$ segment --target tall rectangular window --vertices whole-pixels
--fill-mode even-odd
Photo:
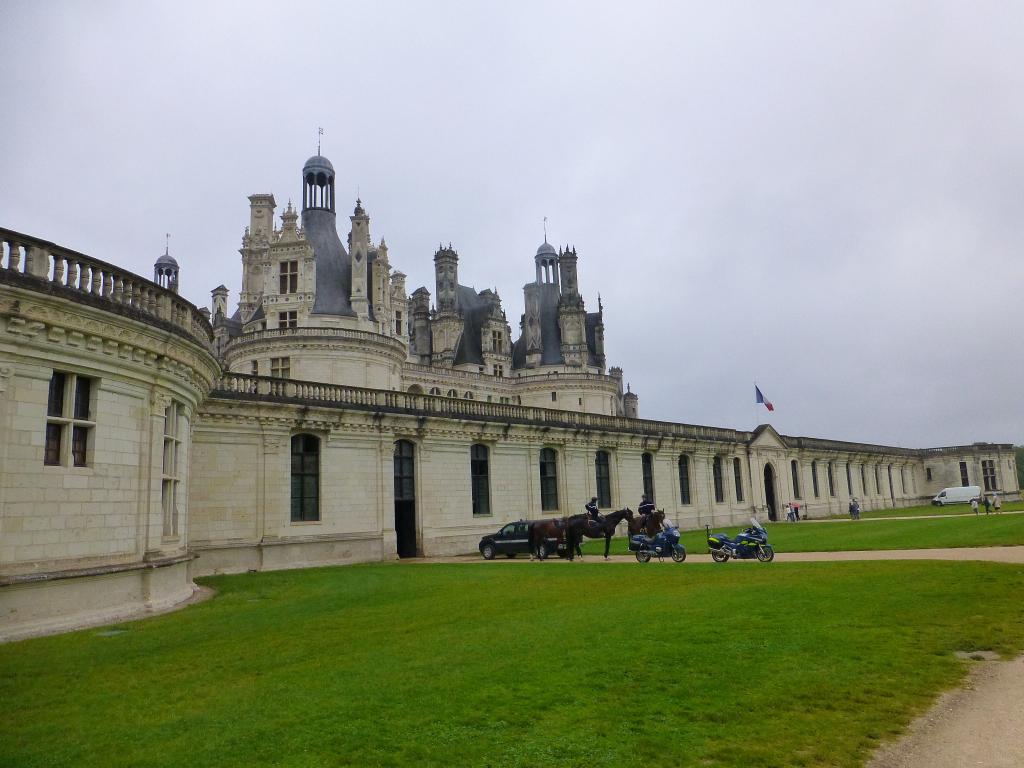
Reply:
[[[733,462],[736,496],[736,500],[739,502],[743,501],[743,490],[741,460],[734,456]]]
[[[559,509],[557,485],[557,469],[556,465],[557,455],[553,449],[545,448],[540,451],[540,477],[541,507],[543,511],[554,511]]]
[[[403,335],[402,322],[402,312],[397,310],[396,309],[395,313],[394,324],[394,331],[395,335]]]
[[[802,498],[801,493],[799,474],[799,465],[796,459],[791,460],[791,470],[793,489],[794,496],[798,499]]]
[[[178,536],[178,522],[179,472],[180,464],[179,457],[181,442],[179,434],[179,405],[175,400],[165,410],[161,494],[163,521],[163,536]]]
[[[678,462],[678,467],[680,490],[680,503],[686,505],[691,503],[689,459],[687,455],[680,455]]]
[[[279,280],[279,293],[284,294],[293,294],[298,292],[298,261],[284,261],[280,263]]]
[[[290,378],[291,374],[290,367],[290,357],[283,357],[281,358],[271,358],[270,376],[278,378]]]
[[[853,488],[851,468],[850,464],[847,460],[846,467],[846,475],[848,494],[849,496],[853,496]]]
[[[961,485],[965,487],[970,485],[969,479],[967,461],[960,461],[959,465],[961,480]]]
[[[861,489],[863,495],[868,495],[868,488],[866,480],[866,476],[865,465],[861,463],[860,468]]]
[[[721,457],[717,456],[713,458],[712,469],[715,498],[716,503],[721,503],[725,501],[724,492],[724,485],[722,473]]]
[[[612,505],[610,479],[610,457],[608,452],[604,451],[597,451],[595,457],[595,463],[596,485],[598,501],[599,508],[610,508]]]
[[[642,456],[642,477],[644,493],[653,504],[655,501],[655,486],[653,476],[653,455],[645,452]]]
[[[93,404],[92,400],[93,380],[76,374],[54,371],[51,376],[48,393],[44,451],[44,465],[87,467],[90,440],[95,423],[92,418]]]
[[[476,444],[471,447],[471,479],[472,501],[472,512],[474,516],[485,516],[490,514],[489,497],[489,473],[488,450],[486,445]]]
[[[827,475],[829,494],[830,497],[835,497],[836,493],[834,479],[834,469],[833,462],[829,461],[827,465]]]
[[[879,469],[879,465],[877,463],[874,467],[874,479],[875,491],[876,495],[881,495],[881,489]]]
[[[298,327],[297,322],[297,310],[292,310],[290,311],[283,311],[278,313],[278,328],[281,329],[289,328],[293,329]]]
[[[320,439],[313,435],[301,434],[291,437],[291,522],[308,522],[320,520],[319,505],[319,455]]]
[[[997,485],[994,460],[982,460],[982,470],[984,490],[989,491],[997,490]]]
[[[499,354],[503,353],[503,334],[499,331],[492,331],[492,349],[494,353]]]
[[[811,467],[813,494],[815,498],[819,498],[820,496],[818,477],[817,470],[817,462],[812,460]]]
[[[251,363],[251,375],[256,376],[258,375],[258,361],[254,360]]]

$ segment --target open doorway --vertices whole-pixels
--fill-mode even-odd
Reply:
[[[402,558],[417,556],[416,536],[415,485],[414,444],[405,440],[398,440],[394,446],[394,493],[395,523],[397,554]]]
[[[768,508],[768,516],[770,521],[777,521],[777,506],[775,490],[775,473],[771,464],[766,464],[764,468],[764,487],[766,504]]]

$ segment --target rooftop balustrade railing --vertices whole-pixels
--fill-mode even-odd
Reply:
[[[95,258],[35,237],[0,227],[0,279],[6,278],[20,287],[58,293],[65,298],[106,306],[111,310],[172,327],[208,348],[212,341],[212,329],[207,319],[198,308],[172,291],[138,275]]]

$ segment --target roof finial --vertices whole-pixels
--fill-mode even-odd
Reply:
[[[169,243],[170,233],[166,233],[165,236],[166,240],[165,245],[165,255],[169,255]]]
[[[546,228],[547,220],[547,216],[543,216],[544,238],[544,243],[547,243],[547,235]]]
[[[322,127],[318,127],[318,138],[317,155],[319,156],[321,153],[321,143],[320,139],[324,132]]]

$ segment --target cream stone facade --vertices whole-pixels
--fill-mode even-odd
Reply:
[[[275,229],[273,196],[250,196],[250,222],[242,243],[243,278],[237,311],[229,312],[227,287],[214,288],[212,311],[198,309],[177,296],[178,265],[167,252],[156,261],[153,282],[77,252],[11,230],[0,230],[0,574],[0,639],[158,610],[188,598],[197,575],[473,552],[481,536],[512,520],[573,514],[593,495],[604,508],[634,507],[645,492],[684,528],[781,517],[788,501],[813,517],[843,513],[854,495],[866,509],[919,504],[946,486],[976,484],[1015,499],[1019,494],[1012,445],[985,443],[936,449],[911,449],[779,435],[769,424],[751,432],[638,419],[638,396],[624,387],[622,370],[605,364],[603,309],[588,314],[580,293],[575,249],[542,244],[533,258],[535,280],[524,287],[525,310],[515,341],[495,290],[476,291],[458,283],[459,255],[449,245],[435,252],[436,305],[422,286],[407,296],[403,273],[393,271],[385,242],[371,239],[369,216],[357,201],[344,246],[335,226],[333,165],[316,155],[303,166],[302,221],[289,203]]]

